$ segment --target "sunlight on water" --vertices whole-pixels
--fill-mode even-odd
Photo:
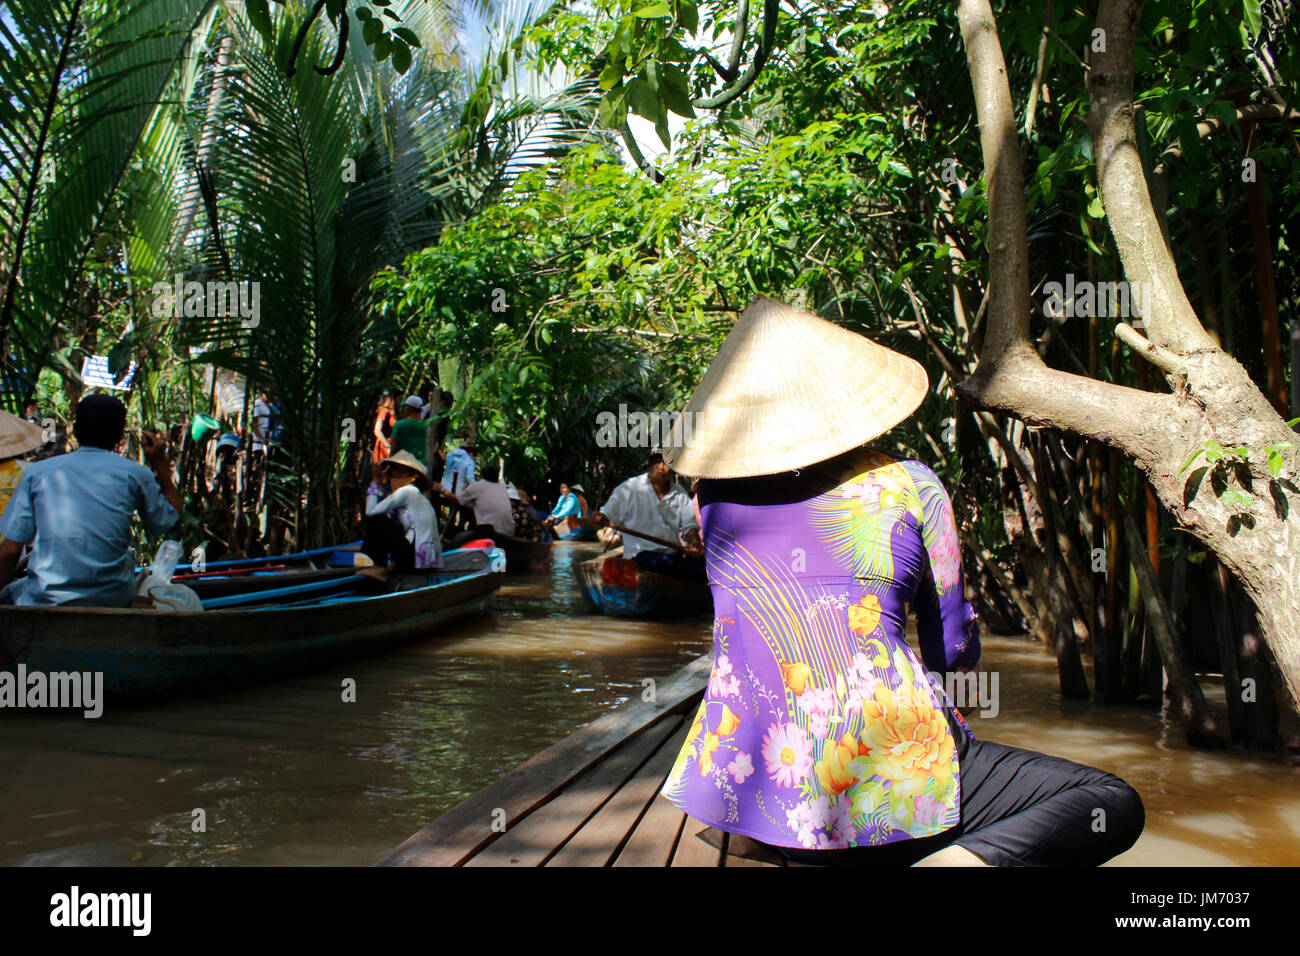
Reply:
[[[111,702],[99,721],[7,711],[0,720],[0,863],[37,865],[226,864],[368,865],[429,821],[574,729],[641,691],[644,677],[661,680],[709,648],[709,621],[698,618],[661,623],[612,619],[586,613],[572,570],[575,561],[595,556],[598,546],[558,546],[549,572],[509,580],[491,612],[454,630],[380,657],[253,689],[189,701],[142,704]],[[1190,752],[1157,711],[1060,701],[1053,658],[1043,650],[1015,638],[986,638],[985,668],[999,671],[1001,712],[994,718],[971,718],[977,734],[1009,744],[1030,747],[1117,772],[1139,790],[1148,808],[1147,832],[1120,864],[1300,864],[1300,769],[1245,754]],[[357,679],[358,702],[342,703],[339,683],[347,676]],[[206,811],[207,832],[192,832],[192,810]]]

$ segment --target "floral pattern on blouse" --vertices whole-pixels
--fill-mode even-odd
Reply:
[[[959,822],[960,768],[940,675],[979,662],[976,614],[965,599],[960,550],[949,497],[934,472],[921,463],[869,450],[842,473],[813,486],[815,471],[809,471],[807,494],[771,494],[770,499],[734,492],[736,482],[701,481],[700,494],[709,577],[714,599],[714,664],[700,708],[662,791],[669,800],[700,821],[774,845],[823,849],[882,844],[937,834]],[[910,607],[916,611],[920,659],[903,632]],[[968,735],[969,729],[953,709],[956,724]]]

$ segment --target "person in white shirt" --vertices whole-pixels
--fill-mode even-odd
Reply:
[[[256,454],[265,452],[266,445],[269,440],[270,425],[273,414],[267,392],[261,391],[258,396],[253,406],[251,418],[252,444],[252,451]]]
[[[650,456],[646,472],[625,481],[614,489],[604,507],[592,515],[590,522],[597,527],[616,525],[623,527],[623,554],[646,570],[671,576],[697,580],[706,580],[699,524],[690,498],[679,486],[661,454],[656,452]],[[662,541],[680,543],[678,548],[632,534],[638,531]]]
[[[367,532],[361,551],[373,559],[378,568],[404,570],[437,568],[441,561],[440,535],[435,511],[424,491],[431,487],[426,467],[411,452],[399,451],[376,466],[376,472],[387,480],[393,491],[383,497],[383,485],[373,481],[368,491],[366,504]]]
[[[472,507],[475,521],[480,530],[487,525],[496,532],[513,535],[516,528],[507,487],[499,481],[499,468],[493,464],[486,464],[481,468],[482,478],[473,482],[455,496],[462,507]]]

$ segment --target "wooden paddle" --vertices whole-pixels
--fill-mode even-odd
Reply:
[[[679,543],[675,543],[670,541],[633,530],[621,525],[617,524],[611,522],[609,526],[624,534],[630,534],[639,538],[684,552],[687,549]]]

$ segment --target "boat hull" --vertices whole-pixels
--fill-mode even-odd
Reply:
[[[314,670],[342,661],[374,654],[406,642],[435,634],[454,622],[487,608],[500,586],[502,573],[485,569],[457,576],[430,574],[403,577],[394,592],[309,606],[219,610],[182,613],[132,609],[0,607],[0,645],[13,662],[25,664],[28,672],[102,672],[108,693],[137,697],[179,697],[243,687]]]
[[[490,534],[485,534],[481,536],[491,538],[506,555],[506,573],[511,574],[531,573],[545,569],[551,557],[553,542],[527,540],[494,531]]]
[[[578,564],[577,577],[589,609],[612,616],[640,618],[675,616],[712,613],[712,596],[707,584],[668,577],[640,569],[634,561],[623,559],[621,550]]]

